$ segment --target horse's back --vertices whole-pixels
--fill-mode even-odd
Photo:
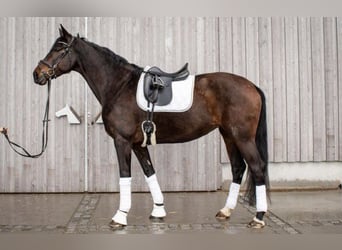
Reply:
[[[196,82],[197,84],[201,82],[202,81],[206,81],[209,83],[214,84],[221,84],[225,86],[230,88],[235,87],[240,87],[238,88],[245,87],[255,87],[254,83],[253,83],[246,78],[242,76],[236,74],[225,72],[211,72],[213,73],[208,73],[200,74],[196,75]]]

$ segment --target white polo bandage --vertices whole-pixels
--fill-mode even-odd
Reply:
[[[129,212],[129,211],[131,207],[131,177],[126,177],[128,178],[120,178],[119,184],[120,186],[120,203],[119,210],[123,211],[124,212]]]
[[[229,193],[226,202],[225,207],[232,209],[234,209],[236,206],[240,190],[240,184],[239,184],[232,182],[229,189]]]
[[[153,209],[151,215],[151,216],[159,218],[164,218],[166,215],[166,213],[164,205],[160,206],[158,206],[154,204]]]
[[[266,185],[261,185],[260,186],[256,186],[256,211],[259,212],[266,212],[268,207],[267,206]]]
[[[113,221],[122,225],[127,225],[127,213],[123,212],[119,210],[118,209],[116,213],[112,218]]]
[[[162,194],[157,178],[155,174],[151,175],[153,176],[147,177],[145,175],[145,179],[147,183],[151,193],[153,201],[156,204],[163,204],[164,202],[163,194]]]

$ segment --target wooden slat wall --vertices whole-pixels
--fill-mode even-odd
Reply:
[[[58,35],[58,26],[61,22],[73,32],[84,30],[84,21],[80,18],[0,18],[0,30],[2,34],[0,44],[0,103],[0,126],[8,126],[11,139],[26,147],[32,153],[39,152],[41,144],[42,121],[48,88],[35,85],[32,79],[32,73],[37,64],[47,53]],[[47,150],[40,159],[27,159],[19,156],[10,150],[2,135],[0,139],[0,192],[72,192],[84,190],[84,131],[83,126],[71,126],[67,123],[66,118],[56,119],[54,113],[68,103],[74,107],[79,114],[84,114],[84,81],[74,73],[52,81],[50,112],[49,139]]]
[[[286,76],[286,88],[287,122],[287,160],[290,162],[295,162],[300,160],[300,146],[299,109],[299,83],[298,50],[298,25],[296,17],[285,17],[285,54],[286,62],[285,60]]]
[[[341,160],[342,158],[342,107],[342,57],[342,18],[338,17],[340,18],[337,18],[337,25],[336,23],[337,29],[336,27],[337,33],[337,53],[338,59],[337,57],[338,63],[338,69],[337,67],[338,73],[338,98],[338,113],[338,118],[339,122],[338,123],[339,131],[338,136],[339,134],[339,152],[338,159]]]
[[[58,26],[61,22],[71,32],[86,36],[89,40],[107,47],[138,65],[157,65],[169,71],[178,69],[185,62],[189,62],[192,74],[216,71],[228,71],[245,76],[263,89],[267,97],[268,125],[270,161],[275,162],[299,162],[342,161],[342,19],[333,17],[282,17],[262,18],[248,17],[196,18],[164,17],[142,18],[88,18],[86,31],[86,18],[0,18],[0,126],[9,126],[11,138],[34,152],[40,151],[42,120],[47,89],[33,84],[32,71],[39,60],[43,58],[58,35]],[[0,137],[0,192],[75,192],[84,190],[85,132],[84,116],[89,111],[88,139],[89,191],[118,191],[118,167],[112,140],[105,133],[102,125],[90,124],[101,109],[83,79],[75,72],[57,79],[53,82],[51,102],[51,118],[48,149],[42,158],[33,160],[25,159],[14,154],[7,145],[4,139]],[[219,165],[228,161],[223,143],[217,131],[191,143],[172,145],[160,145],[150,150],[163,190],[213,190],[220,186],[221,174]],[[67,103],[72,105],[82,117],[82,125],[69,125],[65,118],[56,119],[53,114]],[[138,191],[146,190],[142,172],[134,156],[133,163],[133,190]],[[85,106],[85,90],[88,97],[88,111]]]
[[[312,46],[311,50],[312,58],[312,75],[313,97],[314,97],[313,104],[313,160],[318,161],[324,161],[326,158],[326,138],[325,136],[326,132],[325,109],[325,103],[324,64],[324,59],[323,18],[312,18],[311,21],[312,42],[311,40]]]
[[[251,80],[265,92],[267,98],[269,155],[271,162],[341,161],[341,143],[341,55],[342,51],[341,28],[341,18],[327,17],[306,18],[302,17],[241,18],[219,18],[220,54],[220,70],[231,72],[242,75]],[[222,141],[221,143],[221,162],[228,161]]]
[[[89,40],[107,47],[128,60],[143,67],[147,65],[157,65],[169,71],[174,71],[181,67],[185,62],[189,62],[191,73],[193,74],[218,70],[218,47],[217,18],[160,18],[154,17],[152,18],[88,18],[88,36]],[[215,190],[219,187],[221,178],[218,155],[218,134],[215,132],[210,135],[199,140],[183,144],[169,145],[160,145],[149,148],[162,190],[174,191],[187,190]],[[102,125],[95,124],[89,128],[89,191],[118,191],[118,168],[113,141],[106,134]],[[132,166],[132,174],[133,180],[132,187],[133,191],[146,191],[147,189],[142,171],[134,155],[133,157]],[[89,110],[93,118],[101,110],[100,106],[88,88]]]
[[[258,45],[253,45],[259,47],[259,55],[260,53],[259,62],[259,83],[256,83],[264,92],[266,96],[266,105],[268,114],[273,114],[273,91],[274,83],[272,77],[273,68],[272,59],[272,28],[271,18],[258,18],[259,25],[258,26],[259,32],[259,36]],[[274,138],[274,130],[273,119],[272,115],[267,115],[267,123],[268,137],[270,138]],[[273,155],[274,153],[273,147],[274,141],[269,139],[268,141],[268,147],[269,155]]]
[[[274,134],[272,139],[269,135],[268,139],[273,141],[273,150],[274,154],[270,156],[271,160],[278,162],[287,161],[287,109],[286,100],[287,96],[286,89],[286,76],[285,59],[286,61],[285,52],[285,25],[284,18],[279,17],[275,18],[272,18],[271,23],[272,29],[271,34],[272,32],[272,55],[273,87],[273,104],[268,104],[267,109],[269,105],[273,106],[274,113],[267,113],[268,117],[273,118]]]
[[[326,160],[331,161],[339,160],[338,159],[339,150],[338,146],[339,142],[338,119],[338,113],[339,109],[338,102],[338,89],[337,52],[336,19],[330,18],[323,18],[324,38],[324,62],[325,80],[324,78],[325,86],[326,110],[325,116],[326,118],[326,143],[327,151]]]
[[[299,91],[300,99],[299,97],[300,126],[300,151],[301,161],[309,161],[313,159],[313,114],[312,109],[313,99],[312,72],[311,39],[311,25],[310,18],[299,18],[298,22],[298,26],[299,64]]]

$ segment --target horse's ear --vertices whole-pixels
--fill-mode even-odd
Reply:
[[[59,28],[60,36],[65,38],[68,39],[72,37],[72,35],[64,28],[62,24],[60,24],[60,30]]]

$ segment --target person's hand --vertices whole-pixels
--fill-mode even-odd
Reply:
[[[0,132],[4,134],[7,134],[8,133],[8,129],[6,128],[0,127]]]

